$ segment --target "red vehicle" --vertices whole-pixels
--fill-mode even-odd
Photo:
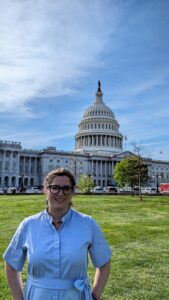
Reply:
[[[161,183],[160,186],[160,193],[165,194],[163,193],[168,194],[169,194],[169,183]]]

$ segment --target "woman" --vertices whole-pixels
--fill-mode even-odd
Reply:
[[[66,169],[60,168],[50,172],[47,176],[44,183],[44,193],[46,194],[48,206],[47,209],[37,214],[24,219],[19,226],[8,247],[4,254],[4,258],[6,261],[6,273],[9,286],[14,300],[90,300],[92,299],[99,300],[109,275],[111,252],[97,223],[89,216],[82,214],[71,208],[71,201],[75,186],[75,181],[73,175]],[[88,260],[88,252],[96,271],[92,290],[91,292],[89,281],[87,276]],[[21,272],[27,257],[28,263],[28,272],[24,295],[23,292]]]

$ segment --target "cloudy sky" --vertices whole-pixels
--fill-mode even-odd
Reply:
[[[120,132],[128,137],[123,149],[133,150],[133,142],[143,146],[145,153],[152,158],[169,160],[169,8],[169,0],[163,0],[84,0],[0,0],[0,139],[4,140],[21,142],[23,148],[43,149],[48,146],[54,146],[59,150],[74,150],[74,136],[78,130],[78,125],[86,108],[94,103],[98,80],[101,80],[104,101],[113,111],[120,125]]]

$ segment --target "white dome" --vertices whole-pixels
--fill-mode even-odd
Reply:
[[[85,118],[88,117],[93,117],[91,116],[95,117],[102,116],[110,117],[114,119],[115,117],[113,111],[103,103],[99,104],[96,103],[94,104],[88,108],[86,110],[83,117]]]
[[[102,99],[103,94],[101,90],[101,84],[99,80],[98,85],[98,89],[96,93],[96,98],[95,103],[88,108],[86,110],[83,117],[85,118],[88,117],[99,117],[97,116],[105,117],[109,117],[115,119],[114,113],[113,112],[109,107],[105,105]]]
[[[118,153],[122,151],[122,143],[123,137],[119,130],[119,125],[112,110],[107,106],[105,104],[102,99],[103,94],[100,87],[101,85],[99,80],[98,85],[98,89],[96,93],[96,99],[94,104],[87,108],[80,122],[79,127],[79,131],[75,137],[76,143],[75,150],[79,152],[83,151],[94,152],[103,151],[106,153],[112,153],[110,154]]]

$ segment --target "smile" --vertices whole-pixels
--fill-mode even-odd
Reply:
[[[60,199],[57,198],[53,200],[56,200],[54,201],[60,202],[64,202],[66,200],[64,198],[60,198]]]

